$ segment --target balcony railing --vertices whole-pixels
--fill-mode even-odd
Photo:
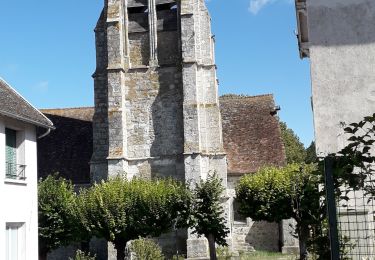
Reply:
[[[25,169],[26,169],[26,165],[17,164],[6,162],[6,178],[9,179],[22,180],[26,180]]]

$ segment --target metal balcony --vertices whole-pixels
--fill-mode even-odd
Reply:
[[[26,165],[17,164],[8,162],[6,162],[6,177],[7,179],[22,180],[26,180],[25,169],[26,169]]]

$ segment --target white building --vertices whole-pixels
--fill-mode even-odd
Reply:
[[[0,77],[0,207],[1,211],[0,218],[0,259],[11,260],[34,260],[38,259],[38,215],[37,192],[37,128],[42,128],[46,134],[53,128],[53,123],[29,103],[3,80]]]
[[[317,153],[321,157],[340,151],[347,143],[348,135],[346,135],[344,129],[348,124],[360,121],[366,116],[372,115],[375,111],[375,1],[371,0],[296,0],[299,48],[301,58],[309,57],[311,66],[312,104],[313,108],[315,136]],[[373,259],[375,253],[373,228],[375,212],[373,207],[359,190],[348,194],[351,199],[347,203],[347,207],[338,207],[338,218],[340,233],[348,237],[353,248],[348,256],[352,259]]]

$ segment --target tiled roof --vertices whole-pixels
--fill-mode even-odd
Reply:
[[[228,174],[233,175],[240,175],[254,172],[264,165],[285,165],[285,152],[282,142],[278,118],[274,115],[275,105],[272,95],[254,96],[255,97],[229,95],[220,98],[223,128],[224,147],[228,157]],[[46,137],[38,141],[38,161],[40,178],[52,173],[59,172],[63,176],[70,179],[75,183],[88,183],[90,179],[90,172],[89,163],[92,153],[92,120],[94,112],[94,108],[71,108],[67,109],[54,109],[42,110],[55,124],[56,130]]]
[[[276,115],[274,99],[272,95],[248,96],[243,96],[230,95],[221,97],[220,101],[223,129],[223,136],[224,148],[227,154],[228,166],[228,173],[232,175],[240,175],[255,172],[262,166],[271,165],[281,166],[285,164],[285,151],[281,136],[281,132],[278,118]]]
[[[2,79],[0,77],[0,115],[9,117],[39,126],[46,128],[53,128],[52,122],[46,117],[37,109],[34,107],[24,98],[17,92],[7,83]]]

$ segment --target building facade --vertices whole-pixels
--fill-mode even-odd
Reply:
[[[37,191],[37,127],[41,128],[46,133],[53,128],[52,122],[32,106],[3,80],[0,77],[0,173],[1,177],[0,188],[0,206],[1,210],[0,219],[0,259],[13,260],[34,260],[38,259],[38,214]]]
[[[350,123],[358,122],[366,116],[372,115],[375,111],[375,29],[373,25],[375,21],[375,2],[371,0],[297,0],[296,3],[299,45],[301,58],[309,57],[311,66],[312,100],[317,156],[324,157],[329,154],[338,152],[348,144],[348,136],[344,130]],[[374,208],[367,203],[367,199],[361,191],[348,193],[350,199],[345,207],[338,207],[339,218],[341,233],[351,238],[351,242],[354,246],[350,254],[351,259],[363,259],[374,255],[374,237],[373,230]]]

